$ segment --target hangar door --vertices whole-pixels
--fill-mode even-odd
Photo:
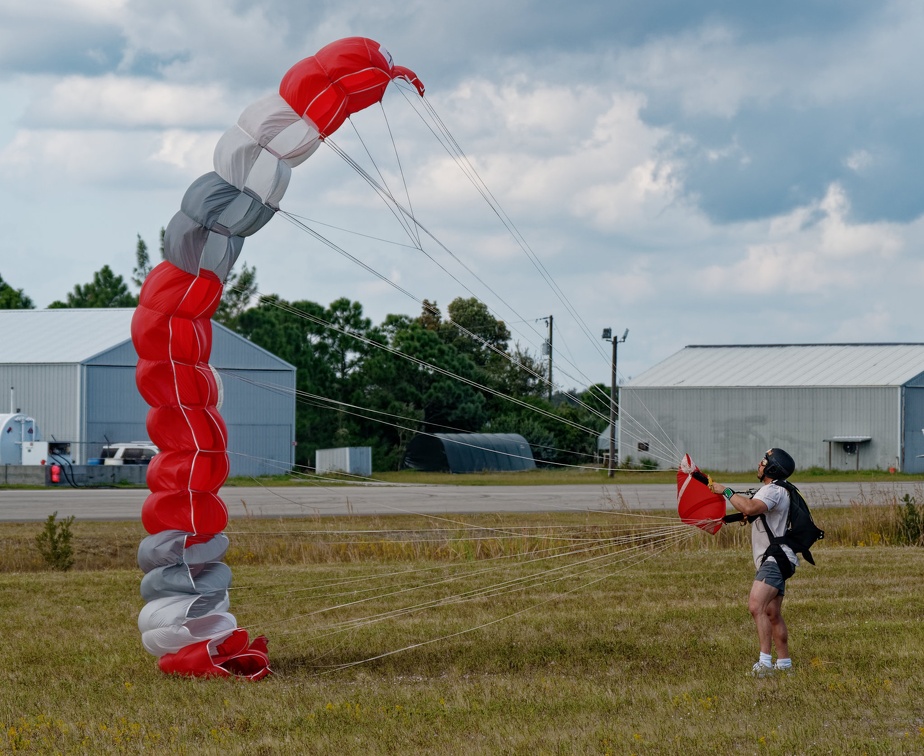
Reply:
[[[902,472],[911,473],[919,473],[924,472],[924,387],[906,387],[904,388],[903,417],[903,441],[902,448],[903,458],[901,468]]]

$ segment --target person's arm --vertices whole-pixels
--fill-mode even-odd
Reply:
[[[710,489],[715,493],[725,496],[726,500],[738,511],[748,517],[753,517],[769,511],[769,508],[765,502],[757,498],[752,498],[739,493],[735,493],[729,488],[719,483],[713,482]]]

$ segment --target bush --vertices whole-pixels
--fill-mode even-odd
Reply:
[[[56,520],[57,511],[46,518],[43,531],[36,537],[36,544],[41,555],[47,564],[53,569],[63,571],[69,570],[74,565],[73,550],[71,544],[72,535],[71,528],[75,518],[72,516],[59,522]]]
[[[918,508],[914,497],[906,493],[902,498],[902,503],[898,508],[898,541],[903,544],[910,545],[924,545],[924,509]]]

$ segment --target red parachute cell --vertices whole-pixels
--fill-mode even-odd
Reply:
[[[685,454],[679,466],[677,475],[678,497],[678,512],[683,522],[700,528],[712,534],[717,533],[723,524],[722,519],[726,512],[726,499],[721,495],[713,493],[705,481],[706,477],[695,464],[689,454]]]
[[[238,628],[227,638],[217,645],[210,641],[203,641],[184,647],[178,652],[162,656],[159,660],[159,667],[163,672],[187,676],[204,677],[240,677],[253,680],[260,680],[271,672],[267,650],[267,639],[261,635],[248,644],[248,633]]]
[[[217,405],[219,396],[218,383],[214,373],[207,363],[187,364],[165,360],[139,360],[136,369],[136,382],[142,396],[150,407],[179,406],[180,396],[184,407],[201,408]]]
[[[406,67],[393,65],[390,54],[378,43],[366,38],[354,37],[339,40],[324,47],[313,56],[304,59],[291,68],[282,79],[279,90],[280,94],[296,113],[312,121],[322,136],[330,135],[351,115],[381,100],[387,86],[395,78],[403,78],[411,82],[422,96],[425,88],[416,75]]]
[[[143,525],[149,533],[158,533],[168,530],[176,530],[197,535],[212,535],[222,532],[227,525],[228,515],[226,506],[217,494],[208,492],[172,491],[152,492],[143,503],[141,516]]]
[[[199,408],[168,406],[152,407],[147,416],[147,427],[150,439],[162,452],[167,451],[194,449],[201,451],[224,451],[226,447],[227,432],[226,425],[215,407]]]
[[[200,491],[217,492],[226,480],[229,472],[228,454],[224,451],[211,451],[186,450],[184,451],[165,451],[156,455],[149,464],[146,481],[149,489],[153,492],[162,491]]]

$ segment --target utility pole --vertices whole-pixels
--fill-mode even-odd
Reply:
[[[610,411],[609,442],[608,477],[613,478],[615,470],[616,462],[615,428],[617,411],[617,391],[618,387],[617,368],[618,344],[626,341],[629,329],[625,330],[621,338],[613,336],[611,328],[604,328],[602,338],[612,342],[611,383]]]
[[[548,315],[548,398],[550,405],[552,401],[553,389],[553,315]]]
[[[545,345],[543,351],[548,354],[548,373],[547,377],[548,385],[548,400],[551,405],[553,393],[553,315],[550,314],[548,317],[538,318],[547,322],[548,326],[548,337]]]

